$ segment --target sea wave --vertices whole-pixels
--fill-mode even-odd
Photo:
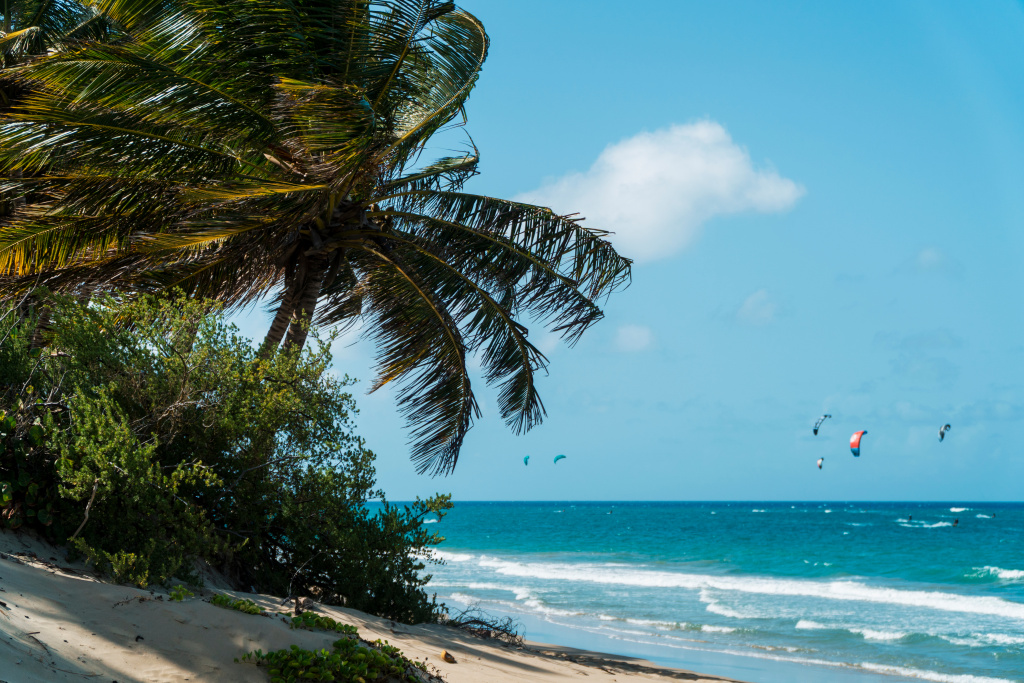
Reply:
[[[863,628],[856,628],[845,626],[826,625],[812,620],[800,619],[794,628],[802,630],[844,630],[851,633],[861,635],[865,640],[886,641],[893,641],[900,640],[908,636],[907,632],[886,631]]]
[[[701,641],[695,642],[671,638],[652,641],[648,634],[632,632],[606,633],[612,639],[648,645],[660,645],[675,649],[702,652],[711,651],[731,655],[807,665],[816,665],[830,668],[859,670],[911,678],[939,683],[1016,683],[1008,679],[968,674],[945,673],[922,669],[867,662],[853,663],[796,655],[799,652],[813,652],[802,648],[788,647],[754,647],[755,651],[748,649],[707,647],[708,643]],[[814,622],[803,622],[816,624],[816,628],[829,628]]]
[[[904,632],[898,632],[882,631],[870,629],[847,629],[849,632],[861,635],[865,640],[888,641],[895,641],[905,638],[908,634]]]
[[[832,627],[811,620],[800,619],[795,626],[796,629],[807,630],[817,630],[828,629]]]
[[[899,525],[908,528],[928,528],[951,527],[953,523],[945,522],[939,522],[931,524],[924,523],[904,522],[900,522]]]
[[[433,554],[437,557],[447,562],[466,562],[475,559],[477,556],[470,554],[438,550],[434,550]]]
[[[987,574],[1002,580],[1011,582],[1024,580],[1024,570],[1014,569],[1005,569],[993,566],[986,566],[982,567],[974,567],[975,571],[983,575]]]
[[[962,507],[951,507],[949,512],[962,512],[970,510],[970,508]]]
[[[703,591],[707,589],[753,594],[810,597],[830,600],[898,605],[954,612],[989,615],[1024,620],[1024,604],[1009,601],[993,596],[972,596],[945,592],[877,587],[849,580],[815,581],[811,580],[718,576],[617,567],[595,564],[533,563],[505,560],[481,555],[477,561],[480,567],[492,569],[497,574],[524,578],[652,588],[677,588]]]
[[[966,674],[949,674],[917,669],[870,663],[859,663],[859,667],[869,671],[920,679],[940,683],[1013,683],[1011,680]]]
[[[1004,647],[1016,645],[1024,645],[1024,637],[1000,633],[973,633],[965,636],[957,636],[941,635],[939,637],[953,644],[971,647],[991,647],[993,646]]]

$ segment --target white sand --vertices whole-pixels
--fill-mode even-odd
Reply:
[[[69,565],[61,551],[24,535],[0,531],[0,650],[0,683],[95,680],[105,682],[270,681],[265,671],[250,663],[234,663],[234,659],[251,650],[273,651],[295,644],[307,649],[329,648],[337,635],[290,629],[281,617],[268,618],[221,608],[206,602],[215,591],[253,600],[270,612],[288,611],[277,597],[223,590],[207,590],[181,602],[170,601],[166,591],[140,589],[103,582],[81,565]],[[588,683],[619,681],[728,681],[722,678],[660,668],[646,661],[533,643],[517,650],[447,627],[432,625],[406,626],[347,609],[315,605],[315,611],[356,626],[364,640],[384,639],[401,648],[407,657],[432,664],[448,683],[553,682],[585,678]],[[456,658],[455,664],[442,661],[441,653],[446,650]]]

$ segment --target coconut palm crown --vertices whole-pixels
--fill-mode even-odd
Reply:
[[[373,390],[398,379],[398,404],[412,427],[412,456],[420,472],[447,473],[455,466],[464,436],[478,412],[467,369],[467,355],[478,354],[486,382],[497,385],[500,414],[517,433],[539,424],[545,412],[533,378],[547,360],[529,340],[523,319],[556,329],[570,344],[602,316],[598,303],[629,280],[630,262],[618,255],[602,233],[548,209],[464,192],[463,185],[477,171],[477,150],[425,164],[421,157],[432,135],[464,120],[464,106],[487,55],[488,37],[476,17],[448,2],[415,0],[105,0],[90,6],[110,27],[103,40],[84,38],[0,75],[29,93],[0,120],[0,190],[21,197],[18,210],[0,222],[0,295],[11,298],[40,283],[59,291],[164,292],[174,288],[239,307],[269,296],[277,311],[265,344],[303,345],[310,321],[325,325],[361,323],[363,334],[376,344],[378,375]]]

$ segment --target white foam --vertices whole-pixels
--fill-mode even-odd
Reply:
[[[626,618],[625,622],[636,625],[652,627],[661,630],[673,630],[679,628],[685,628],[685,623],[681,625],[675,622],[653,620],[630,618]]]
[[[480,557],[479,565],[502,575],[549,580],[657,588],[708,589],[765,595],[800,596],[842,601],[900,605],[945,611],[998,616],[1024,620],[1024,604],[1009,601],[993,596],[973,596],[937,591],[912,590],[878,587],[851,580],[818,581],[812,580],[722,576],[682,573],[595,564],[527,563]]]
[[[855,633],[863,636],[865,640],[888,641],[893,641],[900,640],[906,637],[908,633],[900,632],[881,631],[869,629],[848,629],[851,633]]]
[[[810,620],[800,619],[795,626],[796,629],[809,630],[815,630],[828,629],[829,627],[823,624]]]
[[[1024,580],[1024,570],[1012,569],[1007,569],[991,566],[986,566],[981,568],[974,568],[979,572],[989,574],[1005,581],[1019,581]]]
[[[980,514],[976,514],[976,518],[989,519],[991,518],[991,516],[987,514],[986,514],[978,513]]]
[[[1007,646],[1016,645],[1024,645],[1024,637],[1000,633],[974,633],[963,637],[948,636],[942,635],[942,639],[954,644],[972,647]]]
[[[764,509],[753,509],[752,512],[755,513],[763,513],[767,511]]]
[[[566,610],[548,606],[544,604],[537,598],[529,598],[521,602],[522,605],[537,613],[555,616],[585,616],[585,612]]]
[[[962,507],[951,507],[949,512],[963,512],[969,510],[970,510],[970,508]]]
[[[931,524],[921,523],[916,523],[912,522],[908,523],[901,522],[900,526],[908,528],[927,528],[950,527],[953,525],[948,522],[939,522]]]
[[[514,594],[516,600],[524,600],[534,596],[533,592],[529,588],[520,586],[512,586],[500,584],[484,582],[450,582],[442,580],[436,580],[432,579],[430,583],[431,587],[454,588],[462,588],[472,590],[502,591]]]
[[[967,674],[949,674],[909,668],[869,663],[862,663],[858,665],[865,670],[914,678],[941,683],[1014,683],[1006,679],[978,676]]]
[[[949,674],[932,671],[865,662],[852,664],[802,656],[787,656],[767,651],[757,652],[749,650],[741,650],[731,647],[710,650],[695,643],[684,643],[685,641],[670,642],[660,641],[656,643],[648,639],[636,639],[615,635],[610,635],[613,639],[649,645],[657,644],[676,649],[701,652],[713,651],[736,656],[802,664],[808,664],[841,669],[857,669],[941,683],[1016,683],[1012,680],[964,674]],[[777,648],[767,647],[757,649],[770,650],[783,650],[789,653],[801,652],[800,648]]]
[[[448,562],[464,562],[472,560],[475,556],[471,554],[450,552],[439,550],[434,550],[433,554],[437,557]]]
[[[699,628],[702,632],[725,633],[733,633],[738,629],[731,627],[704,624]]]

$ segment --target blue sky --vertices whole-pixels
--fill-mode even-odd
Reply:
[[[590,225],[615,230],[619,251],[637,259],[632,286],[606,302],[607,317],[571,349],[536,328],[530,332],[551,359],[550,374],[539,380],[549,417],[525,437],[512,434],[495,414],[494,392],[476,383],[485,413],[467,440],[455,475],[436,479],[416,475],[408,459],[407,434],[388,391],[360,397],[360,430],[378,455],[379,482],[393,500],[446,491],[458,499],[843,499],[1022,500],[1024,457],[1018,445],[1024,426],[1024,275],[1024,9],[1014,2],[704,3],[664,0],[626,11],[620,1],[465,0],[462,5],[482,19],[492,39],[490,57],[468,107],[470,132],[482,154],[481,173],[469,191],[544,201],[560,212],[583,212]],[[337,348],[336,369],[371,380],[371,346],[349,339]],[[246,333],[262,336],[268,317],[256,311],[240,321]],[[867,428],[860,459],[850,456],[848,438]],[[814,438],[810,426],[823,411],[834,416]],[[945,421],[954,426],[942,445],[935,434]]]

